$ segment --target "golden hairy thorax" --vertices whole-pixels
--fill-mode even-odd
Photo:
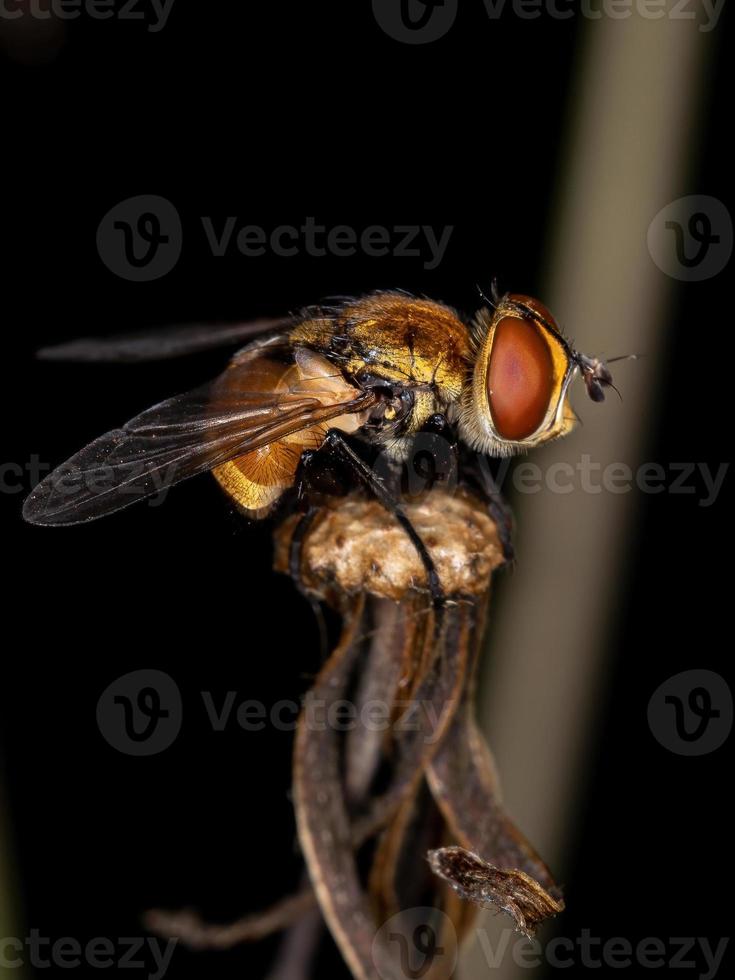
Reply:
[[[447,406],[460,396],[468,370],[472,349],[469,330],[452,309],[440,303],[426,299],[417,299],[397,293],[386,292],[366,297],[344,306],[334,316],[309,319],[295,327],[290,334],[291,342],[320,350],[340,365],[346,374],[360,380],[371,377],[398,384],[425,387],[435,393],[439,402]]]

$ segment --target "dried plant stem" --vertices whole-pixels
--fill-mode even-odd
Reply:
[[[545,865],[502,809],[493,763],[474,721],[475,675],[485,620],[491,569],[502,562],[502,548],[482,504],[467,495],[432,492],[411,517],[434,529],[434,561],[453,598],[439,619],[421,585],[424,570],[406,537],[398,533],[379,504],[357,498],[324,509],[303,541],[303,588],[337,606],[342,616],[342,636],[305,699],[295,741],[293,781],[297,829],[311,887],[262,913],[224,927],[205,924],[194,913],[149,913],[146,924],[156,932],[176,936],[194,948],[224,948],[293,925],[273,977],[310,977],[305,961],[316,951],[315,901],[355,980],[378,980],[375,944],[384,920],[405,909],[425,905],[445,912],[435,923],[441,934],[449,921],[460,938],[469,930],[476,906],[492,906],[511,914],[518,929],[531,936],[539,921],[563,909],[561,894]],[[317,717],[334,719],[340,703],[350,703],[357,722],[345,731],[336,723],[314,723]],[[282,528],[277,539],[277,567],[286,568],[293,521]],[[388,708],[386,727],[371,727],[365,708],[376,701]],[[384,977],[390,953],[382,947],[380,977]],[[363,846],[380,834],[372,850]],[[362,545],[352,548],[358,530]],[[368,535],[372,557],[364,552]]]

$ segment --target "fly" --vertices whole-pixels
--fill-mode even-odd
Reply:
[[[334,492],[345,473],[392,513],[420,554],[427,586],[438,604],[445,598],[431,555],[407,518],[392,473],[404,463],[426,433],[447,445],[462,479],[475,480],[498,515],[498,493],[476,474],[470,455],[508,456],[568,434],[578,420],[567,398],[574,374],[581,373],[591,399],[601,401],[613,378],[603,361],[577,352],[565,338],[551,314],[539,301],[520,294],[497,295],[468,320],[443,303],[385,290],[330,306],[312,307],[293,317],[222,327],[189,327],[131,338],[76,341],[40,352],[47,360],[130,361],[171,357],[250,339],[218,377],[199,388],[159,403],[83,448],[39,484],[24,503],[24,519],[40,525],[71,525],[102,517],[190,477],[209,471],[237,506],[251,519],[264,518],[295,493],[303,507]],[[373,465],[377,456],[388,465],[382,469]]]

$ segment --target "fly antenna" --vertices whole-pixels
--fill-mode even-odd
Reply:
[[[616,362],[626,360],[636,360],[640,359],[643,355],[635,354],[630,354],[626,355],[621,355],[611,358],[606,359],[606,363],[610,364]]]
[[[589,397],[596,402],[602,402],[605,398],[605,388],[612,387],[618,394],[622,398],[613,383],[612,376],[605,362],[601,359],[583,354],[575,350],[571,350],[571,357],[581,372]]]
[[[611,388],[616,392],[622,403],[623,399],[620,392],[613,382],[612,377],[607,367],[608,364],[625,360],[636,360],[640,357],[636,354],[622,355],[604,360],[577,354],[576,358],[582,372],[589,396],[595,401],[604,401],[604,388]]]

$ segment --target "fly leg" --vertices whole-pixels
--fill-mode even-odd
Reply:
[[[338,473],[325,471],[321,450],[307,450],[302,453],[296,480],[298,499],[302,512],[291,537],[289,552],[289,573],[297,588],[310,604],[316,620],[319,632],[320,646],[323,662],[328,658],[329,650],[327,626],[321,604],[309,591],[305,584],[302,572],[303,549],[305,540],[319,511],[319,506],[312,502],[316,495],[345,493],[345,488],[341,483]]]
[[[503,556],[507,562],[513,562],[515,555],[513,540],[513,533],[514,523],[512,510],[505,499],[491,471],[486,457],[480,457],[474,462],[465,466],[465,473],[472,475],[477,486],[487,503],[489,513],[496,525],[503,552]]]
[[[302,453],[296,477],[297,499],[302,515],[291,537],[289,556],[289,573],[301,591],[305,592],[302,574],[302,556],[304,542],[319,508],[313,501],[323,495],[336,496],[342,495],[348,490],[341,473],[324,463],[323,447],[317,450],[307,450]]]
[[[309,505],[298,521],[291,538],[289,553],[289,573],[297,588],[306,599],[311,607],[317,623],[322,660],[326,661],[329,652],[327,628],[321,605],[309,592],[305,586],[302,574],[302,557],[304,541],[318,511],[318,507]]]
[[[395,496],[388,488],[383,480],[352,448],[341,432],[332,428],[327,434],[322,449],[330,452],[350,468],[372,494],[395,518],[411,541],[426,571],[428,585],[435,608],[441,608],[446,602],[441,582],[432,559],[423,541]]]
[[[299,519],[291,538],[289,550],[289,574],[303,593],[302,563],[303,543],[318,511],[318,507],[309,504]]]

